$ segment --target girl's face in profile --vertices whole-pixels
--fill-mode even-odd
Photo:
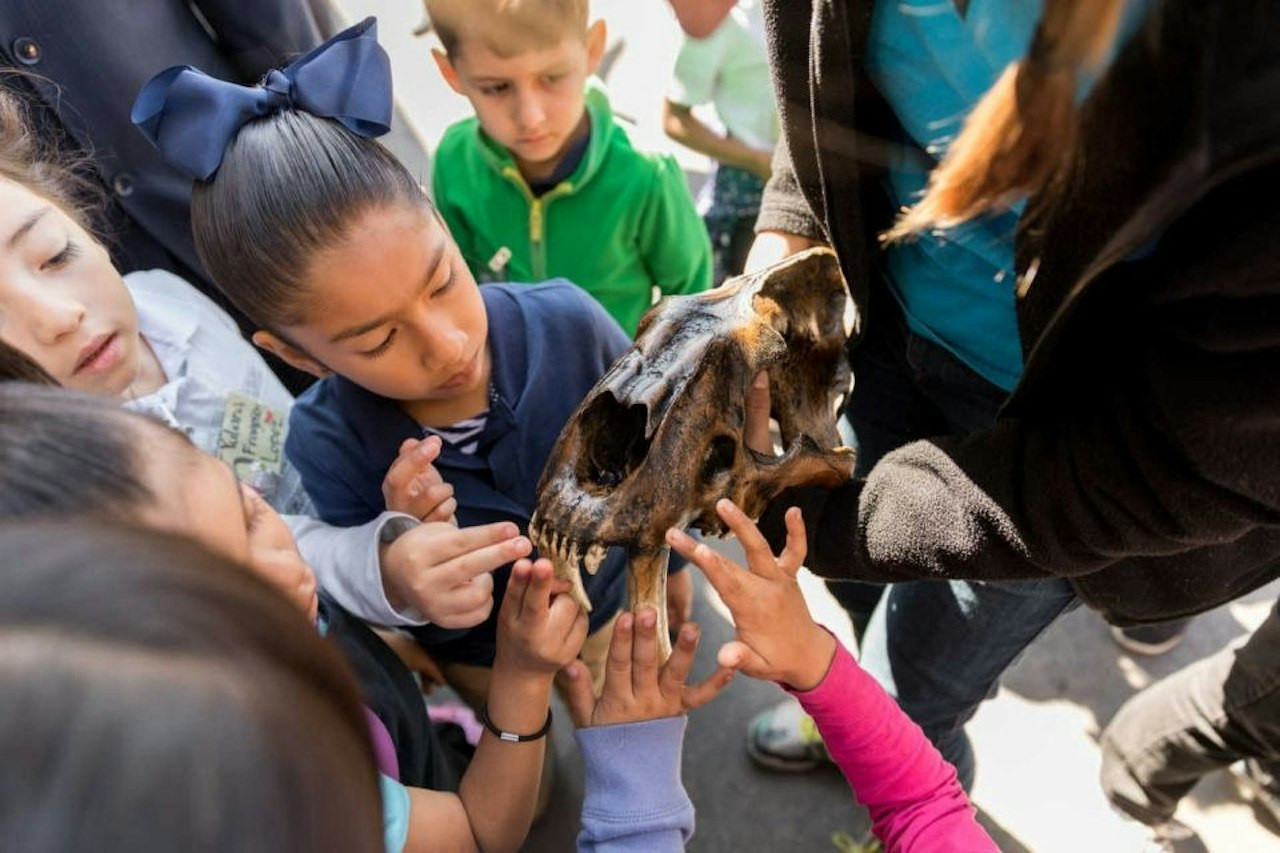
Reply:
[[[137,383],[147,352],[139,334],[137,314],[127,289],[103,246],[58,206],[17,183],[0,178],[0,338],[35,361],[66,388],[121,396]]]
[[[239,482],[229,465],[199,450],[166,428],[139,420],[139,430],[157,433],[140,435],[139,447],[155,448],[156,452],[140,454],[140,462],[146,466],[145,477],[158,500],[144,510],[141,523],[194,539],[221,554],[245,565],[287,597],[314,623],[318,610],[317,585],[314,574],[298,552],[294,538],[279,514],[252,488]]]
[[[281,330],[287,342],[264,331],[255,335],[255,341],[318,377],[334,371],[374,393],[401,402],[445,401],[488,392],[489,368],[487,313],[477,285],[441,220],[427,206],[402,204],[368,210],[359,215],[344,241],[315,257],[307,273],[307,303],[305,321]]]

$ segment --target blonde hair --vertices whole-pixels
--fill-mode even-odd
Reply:
[[[427,14],[449,57],[456,58],[464,43],[478,42],[500,56],[509,57],[553,45],[570,36],[576,36],[585,40],[588,30],[589,0],[423,0]]]
[[[1081,71],[1099,68],[1114,41],[1124,4],[1122,0],[1047,0],[1027,57],[1010,65],[967,117],[964,127],[932,174],[922,200],[902,213],[894,226],[880,238],[889,243],[934,229],[954,227],[986,211],[1000,209],[1043,188],[1064,157],[1074,146],[1077,127],[1076,88]]]

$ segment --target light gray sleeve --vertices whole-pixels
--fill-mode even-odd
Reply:
[[[374,624],[396,627],[420,626],[427,623],[422,615],[412,608],[395,609],[388,600],[382,578],[379,557],[380,536],[384,526],[397,517],[417,520],[401,513],[384,512],[372,521],[356,527],[335,527],[312,517],[291,515],[283,517],[294,536],[301,554],[315,573],[319,587],[352,615]]]

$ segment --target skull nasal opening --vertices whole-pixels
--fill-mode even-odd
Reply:
[[[591,402],[583,415],[582,423],[591,425],[591,435],[584,435],[584,442],[587,452],[579,461],[577,475],[581,483],[607,489],[616,487],[643,462],[650,448],[650,440],[646,438],[647,410],[643,404],[622,405],[609,393],[604,393]]]

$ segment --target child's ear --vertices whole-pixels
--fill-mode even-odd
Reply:
[[[586,35],[587,59],[588,59],[587,70],[588,75],[595,74],[603,58],[607,37],[607,27],[604,19],[598,19],[591,24]]]
[[[331,370],[311,357],[307,353],[268,331],[260,330],[253,333],[252,342],[260,348],[276,356],[291,366],[319,378],[324,378],[332,374]]]
[[[431,53],[442,76],[449,86],[458,94],[464,95],[456,70],[453,66],[447,54],[441,49],[437,48],[433,48]]]

